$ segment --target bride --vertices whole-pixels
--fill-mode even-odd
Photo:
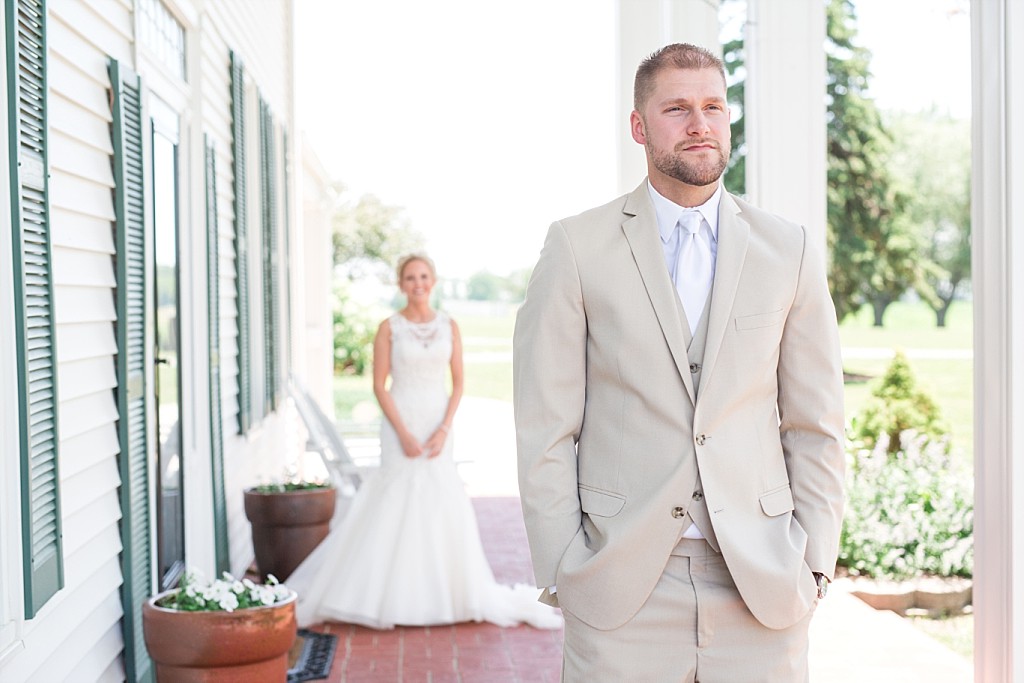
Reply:
[[[380,324],[374,343],[373,377],[375,394],[383,412],[380,468],[364,481],[344,517],[317,548],[287,579],[287,585],[298,593],[297,616],[300,627],[332,619],[386,630],[396,625],[421,626],[485,620],[504,627],[524,622],[539,628],[558,628],[563,624],[558,612],[536,601],[540,591],[530,585],[506,586],[496,583],[483,551],[474,513],[452,457],[451,425],[463,392],[462,344],[457,323],[429,305],[436,274],[433,262],[423,254],[403,256],[397,267],[399,287],[408,305]],[[451,394],[446,389],[447,374],[451,377]]]

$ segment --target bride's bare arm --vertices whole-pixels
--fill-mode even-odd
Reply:
[[[417,457],[423,452],[424,448],[408,430],[402,420],[394,401],[386,387],[386,381],[390,371],[391,334],[389,320],[384,320],[379,326],[374,340],[373,369],[373,391],[385,417],[396,431],[406,457]]]
[[[451,319],[452,335],[452,354],[450,362],[450,367],[452,382],[452,391],[444,418],[440,424],[426,442],[424,446],[430,457],[434,457],[440,453],[447,438],[456,412],[463,394],[463,358],[461,337],[459,329],[455,321]]]

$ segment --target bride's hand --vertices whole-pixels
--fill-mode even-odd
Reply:
[[[430,459],[436,457],[441,453],[447,437],[447,433],[445,429],[438,428],[428,439],[424,445],[424,449]]]
[[[400,442],[406,457],[411,458],[416,458],[423,454],[424,450],[424,446],[419,443],[412,435],[406,433],[400,436]]]

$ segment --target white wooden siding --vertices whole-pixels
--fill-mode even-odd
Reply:
[[[133,60],[146,49],[135,49],[133,0],[48,0],[49,153],[60,430],[60,470],[66,586],[31,620],[21,624],[19,651],[7,655],[0,666],[0,680],[9,683],[33,681],[124,681],[120,558],[121,549],[115,359],[114,247],[108,58],[114,57],[137,71],[145,71]],[[303,449],[304,437],[297,414],[286,399],[276,413],[262,418],[263,376],[261,226],[257,91],[272,109],[275,127],[279,195],[280,311],[285,311],[288,286],[282,248],[285,226],[295,226],[296,190],[288,198],[293,217],[285,220],[284,152],[280,130],[286,128],[293,146],[298,137],[292,114],[291,0],[183,0],[189,15],[190,60],[200,60],[187,87],[169,95],[191,108],[183,113],[182,188],[189,209],[181,215],[182,243],[191,277],[187,292],[205,291],[205,213],[195,192],[203,173],[203,157],[195,154],[203,135],[208,135],[216,151],[224,463],[230,567],[238,575],[253,561],[250,528],[243,511],[244,487],[283,475],[286,460]],[[238,355],[229,54],[235,50],[245,65],[250,290],[254,428],[244,437],[238,435]],[[197,350],[183,390],[199,420],[210,413],[201,405],[208,395],[205,350]],[[200,344],[207,324],[203,296],[182,297],[182,344]],[[185,458],[209,458],[206,425],[191,426]],[[186,516],[186,537],[199,538],[210,533],[211,518]],[[209,483],[187,491],[186,496],[210,496]],[[158,90],[170,81],[156,73],[148,85]],[[187,501],[190,510],[210,509]]]
[[[121,613],[120,600],[111,600],[110,595],[117,595],[120,582],[119,562],[116,556],[109,559],[73,590],[68,588],[61,591],[43,607],[36,619],[26,623],[26,632],[23,640],[24,648],[2,671],[4,683],[72,680],[84,682],[94,680],[95,676],[78,668],[85,663],[72,655],[73,651],[80,649],[79,638],[87,643],[90,637],[113,632],[120,638],[119,618]],[[65,551],[67,564],[74,565],[76,558]],[[110,617],[114,614],[118,615],[111,624]]]
[[[123,680],[119,587],[121,583],[116,421],[117,415],[113,399],[114,373],[112,231],[113,210],[107,55],[130,55],[130,8],[116,0],[51,0],[48,5],[49,140],[51,225],[57,334],[60,437],[60,468],[65,586],[23,629],[23,650],[0,668],[0,679],[5,681]]]
[[[65,208],[51,205],[51,214],[55,233],[59,231],[59,241],[64,247],[95,251],[101,251],[114,254],[113,237],[109,219],[92,216],[76,211],[74,207]],[[71,226],[70,230],[60,230],[60,226]]]

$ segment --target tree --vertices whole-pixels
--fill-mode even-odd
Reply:
[[[851,0],[827,0],[827,61],[828,230],[827,239],[831,254],[829,281],[839,321],[869,301],[874,309],[875,326],[881,326],[885,308],[911,287],[924,288],[924,269],[919,259],[919,242],[902,212],[907,198],[898,192],[888,169],[891,140],[883,125],[875,103],[866,94],[869,78],[870,51],[856,45],[855,13]]]
[[[385,282],[394,279],[393,268],[400,255],[423,248],[423,237],[411,228],[400,208],[383,204],[380,199],[371,194],[364,194],[356,200],[352,199],[340,183],[335,183],[332,188],[335,207],[331,218],[334,266],[338,278],[334,293],[333,321],[336,373],[363,374],[371,357],[376,315],[370,311],[368,301],[358,301],[350,291],[349,283],[368,277],[376,277]]]
[[[506,284],[508,297],[510,301],[518,303],[524,301],[528,283],[532,274],[532,267],[528,268],[518,269],[512,272],[508,275]]]
[[[402,254],[421,249],[424,242],[423,236],[411,227],[401,208],[384,204],[379,198],[371,194],[365,194],[354,201],[348,196],[343,186],[336,184],[334,188],[336,207],[332,216],[334,261],[351,281],[371,274],[388,281],[394,265]]]
[[[484,270],[475,273],[469,277],[467,284],[467,299],[477,301],[496,301],[501,299],[505,284],[502,278],[488,271]]]
[[[907,215],[923,246],[924,286],[918,288],[919,295],[934,309],[937,327],[944,327],[948,310],[970,276],[971,258],[970,185],[970,123],[931,111],[914,114],[895,114],[887,116],[887,124],[899,144],[894,150],[891,167],[903,187],[907,188]]]
[[[730,125],[731,132],[732,152],[725,174],[724,182],[729,191],[739,195],[746,195],[746,179],[745,160],[746,154],[744,113],[745,90],[744,40],[740,37],[723,43],[723,58],[728,78],[731,82],[727,89],[727,98],[730,108],[735,116]]]
[[[887,168],[892,144],[874,102],[865,95],[869,78],[870,52],[853,44],[856,36],[854,8],[849,0],[827,0],[827,39],[828,243],[830,251],[829,282],[839,321],[869,302],[874,308],[875,324],[880,326],[887,306],[912,287],[926,293],[928,264],[919,258],[921,243],[913,229],[913,224],[902,214],[906,196],[898,192]],[[745,193],[745,121],[742,113],[745,75],[742,37],[725,41],[722,52],[730,82],[727,95],[732,108],[741,112],[732,123],[733,153],[725,174],[725,184],[732,192]]]

